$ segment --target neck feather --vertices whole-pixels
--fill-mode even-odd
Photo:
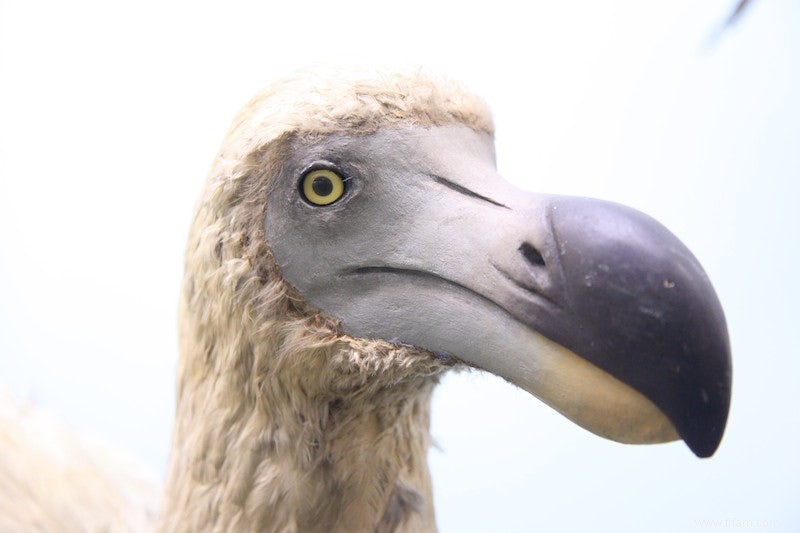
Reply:
[[[249,339],[239,334],[213,337],[202,326],[184,334],[175,426],[161,526],[168,531],[235,530],[289,531],[435,531],[430,479],[426,459],[429,442],[429,409],[432,390],[445,366],[425,352],[337,335],[317,317],[275,324]]]

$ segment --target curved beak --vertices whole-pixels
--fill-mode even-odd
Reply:
[[[526,258],[533,278],[550,280],[539,289],[554,305],[553,312],[518,300],[509,303],[509,310],[530,326],[641,393],[663,412],[692,451],[700,457],[710,456],[717,448],[726,425],[731,393],[731,364],[729,340],[723,311],[707,276],[696,259],[679,240],[655,220],[641,213],[617,204],[581,198],[549,197],[544,203],[549,230],[544,249],[539,250],[529,243],[521,244],[520,251]]]

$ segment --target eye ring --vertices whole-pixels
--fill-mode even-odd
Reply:
[[[345,194],[345,179],[333,170],[327,169],[316,169],[308,172],[303,176],[300,186],[300,191],[306,201],[314,205],[321,206],[329,205],[340,199]]]

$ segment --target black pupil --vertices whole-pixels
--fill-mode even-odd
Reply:
[[[322,197],[328,196],[332,193],[333,189],[333,184],[330,178],[322,176],[319,176],[313,179],[312,185],[312,189],[314,193]]]

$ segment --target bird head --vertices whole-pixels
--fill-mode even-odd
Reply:
[[[690,251],[660,223],[635,210],[604,201],[537,194],[515,188],[496,172],[492,118],[482,101],[451,82],[417,73],[384,75],[301,75],[271,86],[248,105],[228,132],[199,206],[187,255],[194,270],[186,280],[184,308],[195,311],[197,331],[230,328],[230,322],[258,322],[252,328],[263,328],[280,313],[314,319],[333,335],[417,350],[433,363],[454,361],[491,372],[528,391],[576,423],[601,436],[625,443],[653,443],[683,439],[699,457],[714,454],[722,436],[729,408],[731,379],[730,349],[723,312],[706,274]],[[216,319],[203,309],[202,298],[216,298],[216,308],[238,307],[236,318]]]

